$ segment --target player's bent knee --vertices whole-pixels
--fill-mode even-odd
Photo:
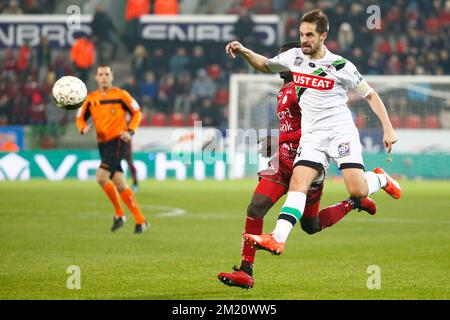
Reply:
[[[320,225],[319,217],[314,217],[316,218],[302,218],[300,221],[302,230],[306,232],[307,234],[311,235],[321,231],[322,229]]]
[[[360,198],[364,198],[368,196],[368,192],[367,188],[362,188],[360,189],[350,189],[348,190],[351,197]]]
[[[107,183],[109,179],[106,177],[99,175],[97,175],[96,178],[97,183],[101,185],[102,186]]]
[[[247,209],[247,216],[254,218],[262,219],[266,214],[270,208],[273,204],[271,200],[268,198],[264,196],[253,196],[252,200]]]

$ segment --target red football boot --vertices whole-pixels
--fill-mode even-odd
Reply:
[[[225,285],[238,287],[246,289],[253,288],[254,284],[254,281],[252,276],[234,266],[233,269],[234,271],[231,273],[225,273],[223,272],[218,274],[218,278],[221,282],[225,284]]]
[[[256,249],[260,249],[268,251],[275,255],[280,255],[284,250],[284,243],[276,241],[273,236],[272,234],[264,234],[258,235],[244,234],[243,236],[244,240],[248,242],[252,246],[256,248]]]
[[[387,179],[387,183],[385,187],[382,188],[392,197],[396,199],[400,198],[402,193],[401,188],[398,182],[389,175],[381,168],[378,167],[373,170],[375,173],[384,175]]]
[[[360,200],[360,205],[357,209],[359,210],[357,211],[365,211],[371,215],[375,215],[377,210],[377,208],[376,204],[374,200],[368,197],[367,197]]]

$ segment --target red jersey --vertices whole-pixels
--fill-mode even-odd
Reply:
[[[277,113],[280,123],[279,150],[279,159],[282,164],[289,166],[290,171],[292,168],[292,164],[295,158],[301,135],[301,114],[295,84],[293,81],[284,85],[279,91],[277,95],[278,104]]]

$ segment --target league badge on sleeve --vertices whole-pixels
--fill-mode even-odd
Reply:
[[[303,62],[303,58],[299,57],[296,57],[295,61],[294,62],[294,66],[300,66]]]
[[[339,158],[341,158],[350,155],[351,152],[350,147],[350,143],[348,142],[344,143],[339,144],[338,149],[338,154]]]

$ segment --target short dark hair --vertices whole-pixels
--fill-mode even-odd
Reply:
[[[300,43],[296,42],[290,42],[283,44],[279,51],[279,53],[287,51],[293,48],[299,48],[301,47]]]
[[[319,9],[315,9],[304,14],[301,19],[301,23],[306,22],[310,23],[314,23],[316,26],[316,31],[320,34],[324,33],[329,31],[329,21],[327,16],[324,12]]]
[[[110,65],[106,64],[100,64],[98,65],[97,66],[97,70],[100,68],[109,68],[112,72],[112,69]]]

